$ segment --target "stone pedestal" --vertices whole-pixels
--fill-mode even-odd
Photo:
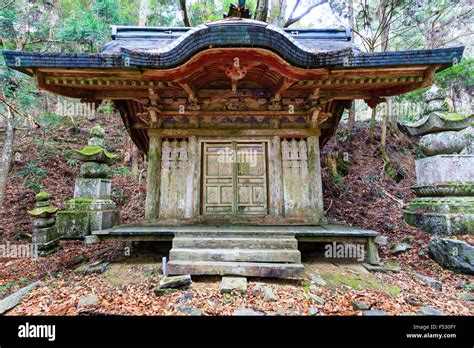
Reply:
[[[117,156],[110,153],[103,148],[103,129],[98,126],[94,126],[91,131],[91,137],[88,145],[83,149],[76,152],[75,157],[85,162],[81,165],[80,177],[76,180],[73,199],[66,201],[66,210],[58,213],[57,220],[57,228],[59,233],[65,238],[83,238],[88,235],[93,231],[107,229],[120,224],[120,216],[115,204],[110,198],[111,192],[111,182],[107,177],[109,169],[107,165],[115,162]]]
[[[50,196],[46,191],[41,191],[36,196],[35,209],[28,211],[29,214],[33,219],[32,243],[37,245],[39,253],[44,253],[56,246],[60,238],[60,236],[55,225],[55,215],[59,208],[50,205]]]
[[[440,102],[442,94],[436,89],[432,89],[423,96],[428,104],[427,113],[420,122],[408,128],[413,135],[423,135],[420,141],[420,149],[426,157],[416,160],[416,172],[417,184],[411,188],[418,197],[411,202],[408,211],[404,212],[404,218],[409,224],[436,234],[451,234],[474,233],[474,153],[473,149],[474,137],[474,115],[448,114]]]

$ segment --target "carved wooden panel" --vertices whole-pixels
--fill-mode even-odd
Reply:
[[[203,149],[203,214],[208,215],[244,215],[267,214],[267,191],[266,168],[266,148],[265,143],[256,143],[238,142],[205,143]]]
[[[161,181],[160,196],[160,204],[159,215],[163,218],[181,218],[186,216],[186,207],[189,201],[187,197],[189,193],[187,181],[189,174],[190,167],[188,161],[188,142],[186,139],[180,140],[175,139],[173,140],[165,139],[162,143]]]
[[[281,142],[282,160],[283,191],[284,201],[284,212],[286,217],[304,217],[309,215],[310,208],[310,195],[308,169],[308,159],[307,144],[305,139],[301,139],[297,140],[293,138],[289,142],[286,138]]]

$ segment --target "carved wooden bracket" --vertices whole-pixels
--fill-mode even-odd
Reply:
[[[385,98],[374,97],[367,100],[366,101],[367,105],[372,109],[373,109],[379,104],[385,102]]]
[[[159,101],[160,99],[153,89],[149,89],[149,97],[136,100],[139,103],[143,105],[144,111],[136,113],[137,117],[142,121],[148,125],[160,128],[161,124],[161,118],[158,116],[161,112]]]

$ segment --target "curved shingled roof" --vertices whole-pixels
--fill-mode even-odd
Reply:
[[[98,54],[80,53],[58,53],[3,51],[7,66],[18,69],[30,67],[87,68],[138,68],[168,69],[181,65],[197,53],[210,48],[229,47],[255,47],[267,49],[276,53],[292,65],[303,68],[338,67],[361,67],[428,64],[440,64],[444,67],[449,67],[453,61],[462,59],[463,47],[423,50],[389,52],[363,53],[350,42],[351,30],[341,29],[281,29],[269,24],[252,20],[234,19],[226,19],[189,28],[123,27],[113,27],[112,41],[104,45]]]

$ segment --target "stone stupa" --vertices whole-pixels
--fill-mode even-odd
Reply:
[[[64,238],[83,238],[91,234],[92,231],[107,229],[119,224],[120,220],[119,212],[111,198],[111,180],[108,179],[109,173],[109,164],[113,164],[118,160],[117,155],[111,153],[104,148],[104,129],[97,124],[90,131],[90,137],[87,146],[80,150],[76,150],[73,155],[75,158],[84,162],[81,166],[80,171],[80,177],[75,181],[74,198],[66,201],[66,210],[58,212],[57,217],[57,228],[60,235]]]
[[[445,100],[446,96],[438,87],[434,86],[422,96],[427,106],[422,118],[416,123],[407,127],[412,135],[422,135],[419,145],[421,151],[425,157],[416,160],[416,184],[412,188],[417,197],[411,202],[408,210],[404,212],[405,221],[413,226],[418,227],[435,234],[451,234],[474,233],[474,114],[466,115],[447,112],[448,108]]]

